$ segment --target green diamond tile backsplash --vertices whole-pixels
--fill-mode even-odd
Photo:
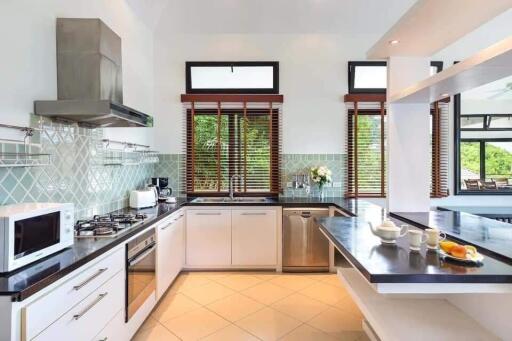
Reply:
[[[104,156],[105,150],[102,142],[103,134],[102,129],[87,129],[75,126],[45,122],[41,126],[42,130],[31,141],[38,144],[41,152],[51,154],[51,161],[48,166],[36,167],[14,167],[0,168],[0,205],[24,202],[71,202],[75,204],[76,218],[88,217],[92,215],[105,213],[128,206],[129,190],[142,188],[149,182],[154,170],[154,165],[150,164],[134,166],[104,166]],[[5,152],[12,148],[21,147],[10,143],[0,144],[1,151]]]
[[[345,164],[346,160],[344,154],[282,154],[282,182],[281,187],[285,196],[305,197],[318,195],[318,188],[313,184],[309,192],[304,189],[291,189],[287,188],[287,182],[292,182],[294,174],[308,174],[310,168],[316,166],[327,166],[332,172],[333,183],[325,187],[325,196],[343,196],[344,192],[344,176],[346,167]],[[169,185],[173,190],[173,195],[182,194],[182,180],[185,172],[184,171],[185,158],[183,154],[161,154],[159,157],[160,162],[155,165],[155,171],[154,175],[160,177],[169,177]],[[338,187],[333,187],[333,185],[341,185]]]
[[[172,188],[172,196],[178,196],[182,195],[182,178],[184,175],[184,163],[185,159],[183,154],[159,154],[159,162],[155,164],[154,175],[156,177],[169,177],[169,183],[168,187]]]
[[[346,159],[345,154],[282,154],[282,186],[284,196],[291,197],[298,197],[319,196],[318,188],[315,184],[311,184],[310,190],[302,189],[297,189],[287,188],[287,183],[293,181],[294,175],[299,174],[309,174],[310,167],[325,166],[332,171],[332,183],[325,186],[324,191],[326,197],[339,197],[344,195],[344,179],[346,167]]]

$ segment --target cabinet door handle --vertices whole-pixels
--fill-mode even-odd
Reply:
[[[196,213],[196,215],[206,216],[221,215],[221,213],[219,212],[202,212],[204,213],[198,212],[200,213]]]
[[[264,212],[243,212],[245,213],[241,213],[241,215],[250,216],[263,216],[268,214]]]
[[[108,337],[106,337],[99,340],[100,341],[107,341],[108,339]]]
[[[104,298],[108,295],[108,292],[106,292],[102,294],[99,294],[95,301],[94,301],[89,305],[82,311],[79,313],[74,315],[73,318],[76,320],[80,319],[83,316],[91,309],[97,304]]]
[[[108,270],[108,268],[101,268],[94,274],[90,277],[79,284],[74,286],[73,289],[77,291],[79,290],[93,280],[104,272]]]

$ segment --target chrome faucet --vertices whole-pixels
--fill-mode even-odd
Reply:
[[[229,196],[231,200],[234,200],[234,182],[235,178],[237,179],[241,179],[241,176],[236,174],[233,174],[230,179]]]

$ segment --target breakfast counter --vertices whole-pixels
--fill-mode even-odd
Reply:
[[[391,216],[421,228],[436,228],[446,233],[454,241],[461,243],[474,245],[483,253],[501,260],[512,265],[512,225],[507,223],[501,222],[467,213],[450,211],[431,211],[429,212],[414,212],[410,213],[392,212]]]
[[[468,266],[442,260],[437,251],[429,251],[424,244],[419,252],[409,251],[409,242],[407,237],[398,238],[396,244],[382,244],[379,238],[373,234],[366,219],[358,217],[343,218],[337,217],[319,218],[320,228],[341,253],[370,283],[504,283],[508,284],[512,283],[512,265],[487,255],[482,266]],[[375,218],[373,223],[378,223],[379,218]],[[397,225],[404,223],[396,220]]]

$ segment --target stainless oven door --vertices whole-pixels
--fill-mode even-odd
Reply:
[[[156,284],[156,243],[153,241],[132,257],[127,260],[127,268],[126,315],[126,322],[133,316],[140,306],[142,306],[148,297],[155,294]]]

